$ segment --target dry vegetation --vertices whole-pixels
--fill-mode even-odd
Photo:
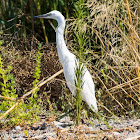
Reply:
[[[94,0],[96,1],[87,1],[86,5],[90,12],[89,16],[85,16],[85,25],[81,26],[81,30],[85,30],[87,34],[86,33],[87,38],[91,40],[91,44],[94,46],[90,46],[87,51],[87,47],[84,53],[87,57],[87,61],[86,62],[94,76],[97,81],[96,88],[99,106],[101,107],[101,111],[103,106],[107,107],[113,114],[119,115],[123,114],[124,115],[129,114],[130,116],[133,114],[139,114],[139,109],[140,101],[139,97],[140,93],[140,54],[139,50],[140,40],[139,36],[140,32],[139,25],[139,16],[138,18],[139,12],[139,3],[133,7],[135,10],[134,12],[131,6],[132,6],[133,2],[127,5],[127,1],[113,1],[101,2]],[[68,24],[66,34],[67,41],[69,45],[69,47],[73,49],[77,49],[74,41],[71,41],[73,32],[73,30],[77,30],[78,23],[76,19],[72,19],[68,20]],[[91,53],[90,59],[88,57]],[[89,34],[90,31],[93,34]]]
[[[37,51],[38,51],[36,47],[38,45],[35,40],[35,37],[34,40],[34,47],[31,47],[29,51],[28,51],[23,47],[19,47],[21,48],[14,46],[13,48],[13,44],[15,44],[16,40],[15,41],[11,41],[6,47],[2,47],[1,52],[4,55],[2,55],[5,66],[7,65],[7,64],[12,66],[13,68],[11,72],[12,73],[14,74],[15,81],[17,85],[16,84],[17,89],[17,93],[20,97],[21,96],[32,88],[33,84],[32,86],[33,79],[34,81],[33,75],[36,65],[36,59]],[[57,54],[55,46],[50,44],[46,45],[43,45],[41,52],[42,52],[41,57],[41,72],[40,79],[44,79],[49,77],[54,74],[62,68],[60,65]],[[53,99],[53,97],[56,97],[56,92],[58,92],[58,94],[61,94],[62,90],[62,88],[60,84],[56,81],[54,80],[52,81],[40,89],[39,93],[47,92],[50,96],[50,92],[52,97],[51,99]],[[63,79],[63,74],[62,76],[58,76],[62,79]],[[56,88],[57,86],[57,90]]]

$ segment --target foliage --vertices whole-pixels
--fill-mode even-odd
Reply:
[[[34,122],[37,118],[38,119],[37,113],[38,114],[40,114],[41,110],[40,107],[41,109],[41,100],[42,99],[38,98],[38,94],[37,94],[39,90],[39,87],[35,92],[34,91],[29,99],[28,98],[27,109],[29,110],[30,114],[32,114],[33,119],[35,119]],[[33,88],[36,87],[38,82],[39,82],[41,70],[40,71],[41,63],[41,45],[39,42],[38,47],[38,52],[36,58],[36,65],[33,77],[34,79],[32,83],[33,84]]]
[[[75,76],[75,80],[76,92],[75,90],[76,96],[75,95],[76,101],[76,109],[77,115],[76,122],[77,126],[78,126],[80,118],[82,105],[82,94],[81,96],[84,82],[83,80],[84,72],[84,67],[80,61],[79,61],[77,65],[77,61],[74,63],[76,63],[75,74],[76,72]]]
[[[38,47],[38,52],[36,58],[36,67],[34,73],[33,78],[35,78],[35,79],[32,84],[33,84],[33,88],[36,86],[39,81],[40,77],[41,69],[40,71],[41,63],[41,45],[39,42]],[[35,94],[34,96],[36,96]],[[39,89],[38,88],[38,90],[39,90]]]
[[[0,79],[1,95],[5,97],[7,99],[5,100],[6,99],[1,100],[0,107],[1,112],[2,110],[1,114],[6,111],[12,106],[16,103],[16,99],[18,95],[16,93],[16,88],[15,81],[13,75],[12,73],[11,75],[12,66],[8,65],[7,68],[4,68],[2,57],[0,54]],[[24,108],[25,106],[23,102],[22,102],[12,113],[7,116],[6,117],[10,120],[4,125],[9,125],[11,122],[13,126],[14,125],[20,121],[21,124],[24,118],[25,120],[25,115],[27,120],[27,117],[25,113],[24,112]],[[10,101],[9,99],[10,97]]]
[[[18,124],[31,123],[35,122],[38,118],[38,114],[40,114],[41,108],[40,110],[41,104],[41,99],[38,98],[37,91],[39,91],[39,89],[37,89],[28,100],[22,101],[18,106],[10,115],[6,116],[9,120],[8,124],[12,123],[12,125]],[[15,81],[12,74],[11,73],[12,67],[10,66],[7,67],[7,69],[4,69],[2,58],[0,55],[0,77],[2,82],[0,82],[1,90],[1,95],[8,98],[12,99],[14,100],[3,99],[0,105],[0,108],[2,111],[3,112],[7,111],[10,107],[16,103],[16,99],[18,95],[17,93],[16,95],[16,88]],[[36,58],[36,66],[35,71],[33,77],[34,77],[33,86],[33,87],[37,86],[37,84],[39,81],[41,70],[40,72],[41,54],[41,44],[38,44],[38,52]],[[5,125],[7,125],[6,123]]]
[[[18,96],[14,93],[16,93],[15,82],[13,75],[11,73],[12,66],[8,65],[6,69],[4,67],[2,57],[0,54],[0,91],[2,96],[7,97],[13,99],[14,99]],[[15,102],[16,101],[8,101],[10,100],[4,101],[5,100],[1,101],[0,106],[0,110],[5,111],[9,109]],[[1,44],[2,46],[2,43]]]

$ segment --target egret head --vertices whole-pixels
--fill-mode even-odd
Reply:
[[[34,18],[39,18],[52,19],[56,20],[58,23],[58,27],[60,24],[64,24],[65,26],[65,19],[63,15],[58,11],[56,10],[54,10],[50,12],[42,15],[35,16]]]

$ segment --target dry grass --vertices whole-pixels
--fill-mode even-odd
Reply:
[[[86,3],[87,9],[89,12],[89,16],[86,16],[85,19],[86,23],[81,27],[86,33],[87,38],[91,41],[91,46],[85,48],[83,55],[87,55],[87,59],[86,64],[89,68],[93,74],[95,78],[93,79],[97,81],[96,86],[96,95],[98,99],[100,107],[99,110],[103,110],[103,106],[107,108],[112,112],[117,115],[134,115],[139,113],[140,97],[140,51],[139,53],[140,39],[139,34],[140,34],[138,13],[139,3],[137,0],[137,5],[133,6],[133,1],[127,1],[120,0],[122,1],[110,1],[112,0],[102,2],[96,1],[90,1],[90,0]],[[66,30],[66,34],[67,42],[73,51],[76,47],[72,34],[74,29],[76,32],[78,21],[77,23],[77,19],[71,18],[73,19],[68,20],[68,25]],[[105,109],[104,112],[108,113],[107,109]],[[88,57],[90,54],[90,60]]]

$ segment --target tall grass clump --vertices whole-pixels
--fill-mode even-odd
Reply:
[[[76,125],[78,126],[80,118],[82,105],[82,94],[81,96],[84,82],[83,80],[84,72],[84,67],[80,61],[77,63],[77,61],[75,61],[76,65],[75,72],[75,79],[76,93],[75,91],[76,97],[75,95],[76,101],[76,110],[77,114],[76,121]]]
[[[85,50],[84,51],[87,41],[86,43],[87,39],[85,35],[85,30],[84,32],[83,28],[82,28],[85,23],[84,21],[85,13],[83,6],[84,2],[83,0],[78,0],[80,1],[75,2],[75,12],[74,14],[77,24],[78,22],[77,27],[74,31],[74,35],[73,35],[76,47],[75,50],[77,58],[77,60],[75,60],[76,67],[75,70],[75,79],[76,93],[76,97],[75,95],[76,101],[76,110],[77,114],[76,121],[77,126],[79,124],[80,114],[81,116],[82,101],[82,97],[81,93],[82,94],[83,86],[84,82],[83,79],[85,72],[84,70],[85,68],[83,64],[83,53]]]
[[[84,2],[85,14],[84,18],[85,24],[81,24],[82,30],[86,31],[85,32],[86,40],[87,44],[86,49],[83,54],[85,57],[88,66],[92,71],[97,82],[96,87],[96,95],[98,102],[99,106],[99,110],[108,115],[114,114],[119,116],[123,115],[125,116],[138,115],[139,111],[139,107],[140,85],[140,53],[139,48],[140,44],[139,29],[139,19],[138,15],[139,3],[138,1],[125,1],[121,0],[119,1],[115,0],[115,1],[110,0],[102,2],[89,0],[88,2]],[[74,37],[72,35],[74,30],[76,30],[78,26],[77,18],[72,18],[68,20],[68,25],[66,31],[67,42],[72,48],[76,48]]]

